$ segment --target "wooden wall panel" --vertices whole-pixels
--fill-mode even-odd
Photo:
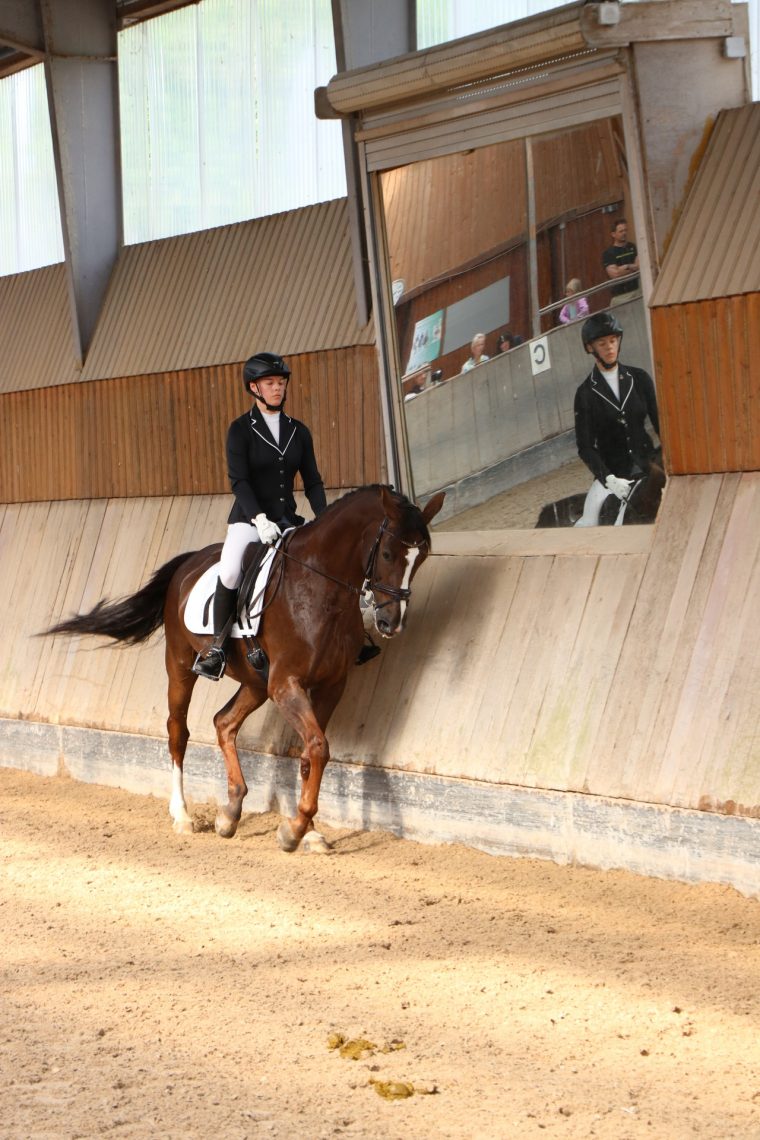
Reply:
[[[717,298],[651,309],[653,345],[665,453],[671,472],[681,474],[756,470],[760,468],[760,294],[752,293],[739,296]]]
[[[468,270],[457,274],[400,304],[396,308],[401,366],[405,367],[409,358],[416,322],[506,276],[510,276],[510,314],[496,329],[474,330],[487,332],[486,354],[492,356],[496,354],[498,333],[507,328],[525,339],[531,339],[527,246],[524,240],[515,248]],[[564,251],[560,251],[559,227],[553,227],[538,234],[539,304],[545,306],[564,297],[566,279],[577,275],[586,289],[607,279],[602,266],[602,252],[610,243],[610,214],[598,211],[567,221],[563,231]],[[470,354],[468,344],[436,360],[434,367],[441,369],[445,378],[456,375]],[[600,310],[609,306],[610,293],[603,291],[589,299],[590,312]],[[559,325],[558,310],[542,317],[542,331],[546,332]],[[565,273],[560,272],[564,263]]]
[[[591,543],[588,536],[543,532],[540,544],[511,545],[469,534],[469,554],[460,535],[434,534],[433,556],[415,581],[407,631],[396,641],[385,643],[377,663],[351,673],[345,698],[332,718],[330,736],[334,762],[348,761],[410,772],[760,817],[760,652],[753,619],[760,601],[760,473],[671,478],[655,529],[636,532],[636,547]],[[0,659],[0,717],[80,725],[165,738],[165,680],[161,637],[142,647],[120,648],[91,639],[29,637],[66,614],[138,588],[156,567],[176,554],[221,539],[229,499],[224,495],[5,506],[0,515],[0,570],[8,599],[7,641],[24,649]],[[268,706],[249,719],[240,735],[243,747],[286,756],[294,738],[276,711]],[[190,712],[193,739],[214,743],[213,713],[233,691],[227,679],[220,686],[198,684]]]
[[[404,279],[407,292],[482,257],[484,252],[514,241],[526,229],[527,219],[524,147],[521,140],[414,163],[381,175],[392,277]]]
[[[241,364],[179,372],[87,382],[0,395],[0,500],[8,502],[225,493],[228,489],[224,448],[227,425],[250,405],[242,389]],[[344,488],[384,479],[384,462],[375,347],[362,346],[290,357],[293,373],[287,406],[290,413],[304,420],[313,430],[319,464],[327,487]]]
[[[531,143],[533,151],[537,222],[540,226],[572,209],[589,208],[594,205],[624,199],[627,177],[622,160],[625,150],[622,134],[622,120],[618,116],[592,122],[576,128],[534,138]]]
[[[484,257],[484,252],[515,244],[527,228],[525,151],[523,139],[408,164],[381,175],[392,277],[404,279],[407,292]],[[627,181],[620,160],[619,119],[611,118],[533,139],[537,225],[541,230],[562,216],[581,214],[605,204],[624,200]]]

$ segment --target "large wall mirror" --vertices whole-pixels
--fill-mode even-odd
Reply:
[[[446,529],[533,528],[542,504],[588,490],[592,475],[576,454],[573,407],[576,388],[589,372],[592,361],[582,347],[580,332],[584,314],[612,308],[624,329],[621,360],[652,373],[648,329],[639,278],[636,274],[612,284],[603,263],[603,252],[614,244],[610,230],[620,217],[628,220],[627,241],[641,242],[632,225],[631,193],[621,117],[613,116],[564,130],[506,141],[386,170],[379,177],[393,299],[396,363],[415,495],[421,500],[440,488],[447,488]]]

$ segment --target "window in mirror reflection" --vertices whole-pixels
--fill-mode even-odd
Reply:
[[[579,457],[574,430],[574,394],[594,363],[582,344],[581,329],[588,316],[612,309],[624,332],[621,361],[652,373],[648,335],[637,270],[636,234],[617,223],[632,216],[627,165],[621,120],[614,116],[559,132],[513,140],[409,164],[380,174],[392,294],[398,366],[415,494],[421,498],[445,487],[447,516],[438,525],[452,530],[536,526],[543,506],[574,495],[584,500],[592,474]],[[554,525],[573,525],[570,512]]]

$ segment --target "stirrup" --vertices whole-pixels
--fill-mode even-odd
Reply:
[[[204,654],[198,653],[192,667],[192,672],[200,676],[211,680],[218,681],[223,677],[226,667],[226,657],[223,649],[212,645]]]
[[[366,635],[366,642],[360,650],[355,662],[357,666],[363,665],[378,656],[381,651],[380,647],[376,645],[368,635]]]

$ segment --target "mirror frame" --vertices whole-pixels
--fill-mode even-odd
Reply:
[[[433,112],[428,99],[409,107],[374,131],[368,121],[355,133],[365,211],[364,217],[381,379],[381,398],[389,480],[411,498],[416,497],[401,383],[403,366],[399,356],[387,234],[382,203],[381,174],[399,164],[390,162],[384,167],[370,168],[367,145],[379,131],[392,142]],[[591,114],[587,112],[576,119],[566,118],[568,129],[586,122],[621,115],[627,161],[631,211],[631,224],[639,253],[641,286],[651,353],[651,329],[647,304],[652,289],[656,249],[647,199],[640,142],[640,130],[629,70],[628,52],[616,52],[619,104]],[[510,105],[532,104],[541,99],[545,88],[557,90],[558,76],[548,62],[537,82],[533,76],[525,80],[523,100],[513,98]],[[482,99],[473,99],[471,113],[462,115],[461,122],[465,129],[471,116],[480,115],[490,102],[498,104],[500,70],[494,67],[495,75]],[[490,141],[499,142],[519,137],[529,140],[557,130],[556,126],[539,122],[529,129],[511,133],[506,120],[503,132],[496,131]],[[453,153],[462,147],[442,142],[438,154]],[[591,90],[601,82],[592,69],[586,82]],[[442,140],[447,121],[442,115],[440,121]]]

